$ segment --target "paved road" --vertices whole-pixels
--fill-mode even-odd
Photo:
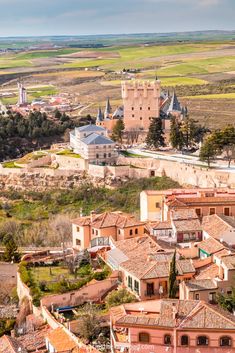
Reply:
[[[208,163],[201,162],[197,156],[188,155],[176,154],[169,154],[169,152],[155,152],[144,150],[137,148],[132,148],[127,150],[127,152],[134,154],[139,155],[146,157],[150,157],[155,159],[166,160],[174,162],[178,162],[192,165],[206,167]],[[227,163],[226,162],[224,163],[212,163],[211,166],[212,167],[220,171],[224,171],[232,173],[235,173],[235,166],[231,166],[230,168],[227,167]]]

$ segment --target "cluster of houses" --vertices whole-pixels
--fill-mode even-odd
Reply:
[[[91,212],[89,216],[80,216],[72,221],[72,231],[73,251],[75,258],[87,250],[93,258],[101,258],[113,272],[109,278],[98,282],[93,280],[79,290],[66,293],[47,296],[41,299],[42,316],[47,315],[47,326],[42,329],[34,330],[19,338],[4,336],[0,339],[0,352],[9,353],[86,353],[104,352],[96,347],[82,343],[76,336],[76,327],[72,321],[61,322],[53,313],[57,308],[74,310],[79,303],[95,302],[105,294],[113,290],[125,289],[135,296],[136,301],[113,307],[109,310],[110,333],[110,346],[105,348],[108,353],[133,353],[137,351],[141,353],[223,353],[235,352],[235,318],[233,313],[221,308],[218,304],[219,294],[229,298],[234,289],[235,270],[235,190],[223,188],[219,189],[175,189],[163,191],[146,190],[140,193],[140,219],[133,215],[117,211],[100,213]],[[170,267],[175,257],[177,290],[176,298],[169,298],[169,285]],[[26,320],[34,320],[30,314]]]
[[[90,216],[73,219],[73,248],[75,252],[85,249],[101,257],[113,271],[119,271],[120,286],[136,296],[138,302],[111,309],[111,332],[112,352],[133,352],[137,349],[141,352],[181,352],[226,352],[235,351],[235,320],[233,315],[220,309],[217,304],[218,294],[227,295],[232,294],[235,278],[235,192],[230,189],[175,189],[164,191],[143,191],[140,196],[140,220],[131,215],[120,212],[107,212],[100,214],[92,212]],[[178,287],[177,299],[168,299],[170,265],[175,252],[176,256],[177,281]]]

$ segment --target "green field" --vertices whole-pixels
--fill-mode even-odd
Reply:
[[[207,100],[210,99],[214,99],[212,100],[217,99],[217,100],[224,99],[235,99],[235,92],[233,93],[216,94],[201,95],[195,96],[188,96],[184,98],[195,99],[203,99],[201,100],[205,99]]]

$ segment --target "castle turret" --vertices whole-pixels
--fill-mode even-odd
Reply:
[[[135,129],[145,132],[148,130],[152,117],[159,117],[160,107],[160,80],[148,81],[139,81],[135,80],[133,81],[127,81],[122,83],[122,94],[124,110],[124,120],[125,128],[127,131]]]

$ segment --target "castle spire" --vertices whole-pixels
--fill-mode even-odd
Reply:
[[[181,113],[181,107],[175,92],[174,90],[173,93],[170,105],[168,111],[168,113],[173,112],[177,112]]]
[[[110,103],[110,101],[108,97],[106,104],[104,115],[105,119],[107,117],[109,117],[110,113],[111,115],[112,109]]]
[[[102,107],[99,107],[97,115],[96,122],[101,122],[103,119],[103,114],[101,108]]]

